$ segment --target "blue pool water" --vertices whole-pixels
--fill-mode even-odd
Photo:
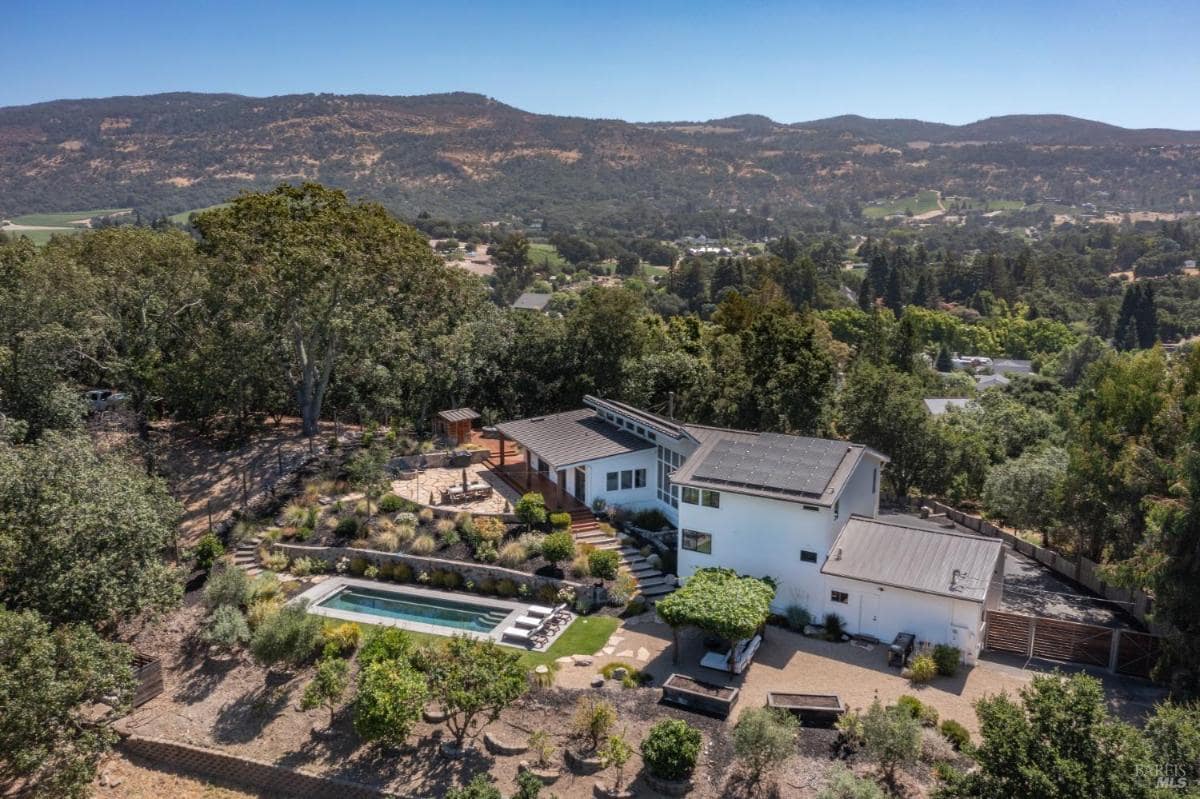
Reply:
[[[422,623],[489,634],[510,614],[509,610],[465,603],[434,597],[352,586],[346,586],[319,603],[319,607],[365,614],[385,618]]]

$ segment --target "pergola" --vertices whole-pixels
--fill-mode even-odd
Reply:
[[[469,407],[440,411],[435,417],[433,425],[435,434],[443,437],[457,444],[463,444],[470,439],[474,421],[480,418],[480,414]]]
[[[775,587],[765,579],[737,575],[733,570],[721,568],[705,568],[698,570],[675,592],[657,602],[656,610],[661,619],[671,627],[674,639],[673,661],[678,663],[679,649],[678,629],[685,626],[695,626],[706,632],[732,642],[750,637],[763,628],[770,614],[770,605],[775,595]]]

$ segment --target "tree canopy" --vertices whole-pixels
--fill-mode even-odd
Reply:
[[[766,623],[776,591],[773,585],[763,579],[740,576],[732,570],[720,568],[707,568],[698,570],[687,579],[683,586],[658,602],[656,608],[660,617],[673,628],[693,626],[730,641],[735,641],[751,637]]]

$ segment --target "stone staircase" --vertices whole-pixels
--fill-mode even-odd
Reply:
[[[675,578],[653,567],[637,548],[622,545],[618,537],[608,535],[600,526],[593,513],[585,509],[577,509],[570,512],[572,520],[572,534],[577,544],[588,544],[596,549],[617,551],[620,558],[620,567],[627,569],[634,577],[638,585],[638,595],[651,601],[671,593],[675,588]]]
[[[243,569],[251,577],[255,577],[263,572],[257,553],[261,540],[261,535],[241,542],[234,549],[232,555],[232,563],[234,567]]]

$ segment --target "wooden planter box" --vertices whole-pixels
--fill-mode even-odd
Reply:
[[[804,726],[817,727],[831,727],[846,710],[839,696],[834,694],[814,694],[779,692],[767,692],[767,706],[784,710],[798,716]]]
[[[663,702],[669,704],[721,718],[727,718],[739,695],[739,688],[716,685],[678,674],[672,674],[663,685]]]
[[[136,685],[132,702],[132,707],[139,707],[164,691],[161,663],[159,660],[139,653],[135,653],[132,664]]]

